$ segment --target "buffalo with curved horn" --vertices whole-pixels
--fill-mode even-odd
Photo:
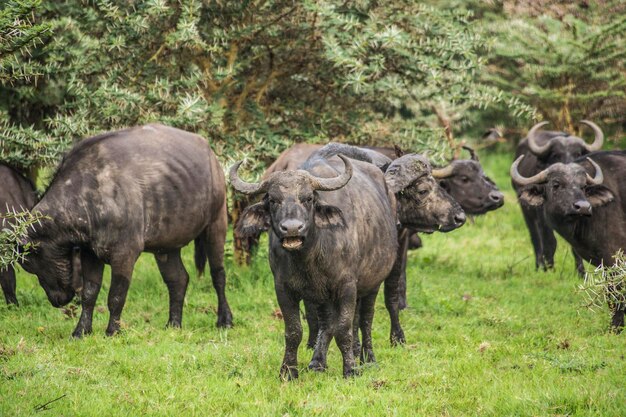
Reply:
[[[567,164],[556,163],[532,176],[526,176],[520,173],[519,168],[524,158],[523,154],[512,165],[510,171],[513,182],[520,187],[524,187],[519,197],[522,207],[531,208],[540,211],[548,226],[561,235],[581,258],[596,266],[614,263],[613,257],[617,251],[626,249],[626,184],[623,180],[626,176],[626,151],[605,151],[593,153]],[[626,305],[618,303],[610,306],[613,312],[612,326],[617,332],[623,327]]]
[[[572,162],[578,158],[601,149],[604,139],[602,131],[595,123],[583,119],[580,123],[590,128],[594,134],[594,139],[592,143],[585,142],[582,138],[559,131],[546,131],[540,130],[549,123],[545,121],[536,124],[530,129],[527,136],[518,146],[516,153],[516,159],[522,155],[526,156],[518,165],[519,173],[526,177],[532,177],[552,165],[560,162],[566,164]],[[554,254],[556,250],[556,241],[553,231],[547,224],[541,211],[527,206],[522,206],[522,210],[530,235],[534,250],[536,267],[546,270],[554,266]],[[580,275],[584,272],[582,261],[575,253],[576,265]],[[513,186],[519,196],[524,190],[524,186],[513,181]]]
[[[333,158],[322,149],[313,155],[297,170],[274,172],[256,185],[241,180],[236,172],[240,164],[231,167],[231,183],[236,190],[249,194],[263,194],[262,201],[247,207],[235,229],[242,236],[269,229],[269,262],[274,275],[276,294],[285,322],[285,353],[280,372],[281,378],[297,378],[297,350],[302,338],[299,310],[299,301],[304,300],[318,306],[317,313],[321,323],[314,356],[309,365],[312,370],[326,369],[326,353],[333,336],[342,354],[344,376],[354,375],[353,324],[359,325],[363,335],[363,343],[359,350],[361,362],[375,361],[371,338],[371,326],[376,296],[381,283],[391,275],[397,276],[399,265],[396,261],[398,246],[396,223],[401,218],[424,230],[450,230],[463,224],[464,216],[458,204],[448,197],[447,205],[440,204],[442,215],[433,211],[432,216],[420,216],[416,210],[402,210],[396,195],[414,205],[433,204],[440,196],[428,161],[417,155],[407,155],[391,163],[384,174],[366,155],[368,162],[350,159],[340,154]],[[332,154],[339,149],[329,144]],[[340,164],[346,166],[342,174]]]

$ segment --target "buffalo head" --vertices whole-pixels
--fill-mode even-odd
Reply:
[[[450,231],[464,224],[465,220],[465,215],[460,205],[437,184],[437,178],[442,178],[448,175],[446,171],[431,168],[430,164],[426,158],[417,154],[406,154],[395,160],[390,164],[385,173],[385,179],[390,189],[396,196],[398,203],[398,219],[402,225],[421,232]]]
[[[346,157],[339,155],[345,165],[345,172],[333,178],[323,178],[317,177],[304,170],[275,172],[260,183],[248,183],[239,178],[237,172],[242,162],[235,163],[230,170],[230,181],[235,190],[248,195],[264,194],[262,201],[246,208],[237,226],[237,232],[242,236],[257,235],[261,230],[267,230],[271,227],[275,234],[279,238],[283,248],[291,251],[301,249],[311,230],[315,228],[342,227],[345,223],[341,210],[334,206],[321,204],[318,199],[317,191],[330,191],[339,189],[346,185],[352,176],[352,165]]]
[[[510,173],[513,180],[517,185],[524,187],[519,196],[520,202],[528,206],[544,206],[544,211],[554,218],[567,219],[575,219],[581,216],[591,216],[592,208],[601,206],[613,201],[614,195],[608,188],[603,185],[603,174],[601,169],[592,159],[587,158],[595,170],[594,178],[590,176],[582,166],[576,163],[563,164],[557,163],[531,177],[523,177],[518,171],[518,165],[525,156],[521,155],[511,166]]]
[[[547,166],[559,162],[568,163],[573,161],[581,156],[601,149],[603,143],[604,137],[602,130],[594,123],[583,119],[581,123],[591,128],[596,136],[592,144],[588,144],[581,138],[564,133],[555,135],[555,132],[540,132],[541,128],[549,123],[547,122],[541,122],[532,127],[528,133],[527,138],[528,147],[532,153],[536,156],[543,166]]]
[[[82,274],[80,266],[80,252],[71,245],[58,242],[53,233],[47,233],[46,227],[50,222],[42,222],[42,226],[34,230],[29,230],[28,238],[23,244],[28,242],[32,245],[30,251],[21,266],[28,272],[36,275],[50,302],[55,307],[60,307],[69,303],[82,288]]]
[[[474,151],[470,148],[465,148],[470,151],[471,159],[467,160],[455,160],[446,167],[441,170],[439,183],[461,206],[466,214],[479,215],[498,208],[504,204],[504,197],[495,184],[484,172]]]

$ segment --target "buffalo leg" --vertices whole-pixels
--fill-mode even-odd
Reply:
[[[359,329],[361,305],[361,300],[362,299],[358,298],[356,303],[352,329],[353,329],[353,354],[355,358],[359,357],[361,350],[361,344],[359,334]]]
[[[553,231],[548,225],[542,212],[538,218],[538,227],[541,234],[541,238],[543,250],[542,257],[543,255],[543,260],[544,270],[546,270],[554,267],[554,256],[556,251],[557,245],[557,241]]]
[[[309,301],[304,300],[305,317],[306,319],[309,332],[307,344],[307,348],[314,349],[316,344],[317,338],[319,331],[319,324],[317,312],[318,306],[317,304]]]
[[[297,366],[297,351],[302,339],[302,328],[300,319],[299,304],[299,300],[288,294],[284,288],[277,286],[276,291],[278,301],[285,324],[285,350],[280,372],[281,379],[286,380],[296,379],[299,376]]]
[[[348,285],[344,290],[336,306],[337,312],[337,318],[334,336],[338,347],[341,352],[343,360],[343,376],[347,378],[356,374],[352,340],[353,330],[352,328],[357,298],[356,285]]]
[[[188,274],[182,262],[180,255],[180,248],[166,254],[155,255],[156,261],[164,281],[168,289],[169,295],[169,318],[167,326],[180,328],[182,324],[183,304],[189,280]]]
[[[95,255],[85,250],[81,250],[81,261],[83,277],[83,287],[80,294],[81,300],[81,315],[75,329],[71,336],[75,338],[80,338],[84,335],[92,333],[92,327],[93,311],[101,288],[103,273],[104,263],[95,257]]]
[[[226,281],[225,270],[223,265],[225,237],[226,239],[227,218],[225,214],[226,209],[224,204],[224,216],[219,216],[220,222],[213,225],[216,226],[205,231],[208,245],[207,253],[213,285],[218,296],[217,327],[232,327],[232,314],[225,293]]]
[[[399,279],[398,284],[398,308],[401,310],[406,309],[407,305],[407,283],[406,270],[408,254],[410,239],[409,231],[407,229],[403,229],[398,236],[399,249],[402,254],[402,259],[401,270]]]
[[[406,257],[406,250],[399,246],[397,257],[391,272],[384,282],[384,292],[385,304],[389,314],[391,326],[390,337],[390,341],[392,346],[405,343],[405,338],[403,330],[400,324],[399,315],[399,303],[398,284],[401,273],[401,268],[403,264],[403,257]]]
[[[375,303],[378,291],[378,289],[372,294],[362,297],[361,301],[359,317],[359,325],[362,335],[362,348],[360,354],[360,359],[361,363],[371,363],[376,362],[373,350],[372,337],[372,326],[375,308]]]
[[[0,272],[0,285],[4,294],[5,299],[7,304],[13,304],[18,305],[18,301],[16,297],[16,284],[15,271],[13,267],[9,266],[5,270]]]
[[[330,342],[334,332],[334,320],[332,307],[328,303],[324,304],[318,305],[317,316],[319,328],[313,356],[309,364],[309,369],[316,371],[324,371],[327,367],[327,354]]]
[[[133,256],[131,261],[127,260],[116,262],[111,262],[111,284],[108,296],[108,307],[110,315],[109,322],[106,331],[106,336],[111,336],[118,332],[120,328],[120,324],[121,314],[124,306],[132,275],[133,269],[137,256]]]
[[[535,209],[531,209],[522,207],[522,213],[528,229],[533,247],[535,256],[535,265],[537,269],[543,266],[543,247],[537,223],[538,211]]]
[[[584,277],[585,273],[585,270],[582,257],[581,257],[577,254],[573,248],[572,247],[572,252],[574,257],[575,263],[575,267],[577,272],[580,277]]]

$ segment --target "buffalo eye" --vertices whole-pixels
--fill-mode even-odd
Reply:
[[[556,190],[556,189],[560,188],[560,184],[561,185],[558,181],[554,181],[552,184],[552,188]]]
[[[421,197],[425,197],[429,192],[429,190],[427,189],[420,189],[422,190],[418,190],[418,196]]]
[[[313,202],[313,197],[314,196],[310,195],[306,197],[304,197],[302,201],[305,203],[309,204]]]
[[[469,182],[469,177],[464,175],[460,177],[461,181],[461,182],[465,183]]]

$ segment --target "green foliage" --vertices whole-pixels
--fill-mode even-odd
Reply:
[[[29,228],[34,228],[35,224],[41,225],[41,219],[47,218],[39,213],[33,213],[28,211],[18,212],[14,209],[0,216],[0,272],[9,266],[14,266],[19,262],[23,262],[26,257],[33,246],[32,241],[22,244],[27,236],[27,232]]]
[[[24,170],[37,163],[50,163],[56,160],[63,145],[51,140],[46,133],[32,127],[32,119],[28,116],[31,110],[28,106],[30,100],[29,93],[25,94],[23,85],[35,85],[49,69],[45,65],[33,59],[31,54],[41,46],[45,37],[50,34],[50,23],[41,23],[35,16],[41,7],[41,0],[9,0],[3,2],[0,12],[0,160]]]
[[[459,108],[504,103],[520,113],[531,111],[493,89],[475,81],[484,60],[477,54],[485,41],[470,22],[470,12],[438,9],[406,0],[383,3],[371,1],[315,1],[225,2],[152,0],[125,2],[106,0],[83,2],[46,2],[35,16],[51,25],[53,35],[36,52],[35,60],[44,70],[44,79],[6,91],[21,98],[4,104],[12,125],[35,126],[30,130],[23,128],[19,143],[55,138],[51,155],[78,139],[106,130],[158,121],[208,136],[219,157],[228,162],[251,154],[258,160],[257,171],[290,143],[300,141],[324,142],[334,140],[383,145],[396,143],[415,150],[434,149],[433,155],[443,155],[445,147],[455,147],[454,141],[446,140],[435,110],[452,106]],[[48,159],[35,159],[21,164],[46,163]]]
[[[485,38],[491,39],[489,46],[487,71],[482,74],[485,82],[518,97],[521,101],[537,108],[540,118],[550,121],[552,128],[577,132],[578,120],[587,119],[595,121],[616,138],[622,133],[622,125],[626,120],[626,18],[624,13],[607,13],[608,7],[599,7],[582,13],[572,14],[580,6],[569,4],[552,7],[553,16],[547,15],[533,16],[534,8],[522,9],[505,2],[503,9],[487,15],[483,24]],[[502,123],[505,119],[513,128],[517,123],[516,119],[500,114]]]

